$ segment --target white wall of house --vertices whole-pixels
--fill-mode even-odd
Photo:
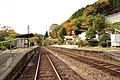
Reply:
[[[99,36],[100,35],[96,34],[96,38],[95,38],[98,42],[99,40]]]
[[[64,36],[64,40],[65,40],[69,39],[74,40],[72,36]]]
[[[120,12],[119,12],[117,13],[116,13],[109,15],[105,17],[105,19],[106,17],[105,22],[109,24],[111,23],[120,22]]]
[[[73,38],[73,36],[64,36],[64,41],[66,41],[67,46],[69,43],[69,41],[73,41],[73,42],[77,39]]]
[[[84,32],[78,35],[78,36],[81,40],[85,40],[86,39],[85,34],[86,36],[86,32]],[[99,38],[98,34],[95,35],[97,36],[93,39],[100,40],[97,38]]]
[[[111,46],[114,47],[120,46],[120,34],[111,34]]]
[[[78,35],[78,36],[81,40],[85,40],[86,39],[85,34],[86,36],[86,32],[84,32]]]

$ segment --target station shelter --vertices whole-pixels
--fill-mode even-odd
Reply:
[[[17,47],[23,48],[31,46],[30,45],[30,43],[29,38],[34,37],[33,33],[28,33],[30,34],[21,34],[16,36],[18,41],[17,42]]]

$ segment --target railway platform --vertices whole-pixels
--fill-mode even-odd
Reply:
[[[28,52],[36,48],[38,46],[33,46],[35,47],[23,48],[15,49],[11,51],[10,50],[2,51],[1,50],[0,57],[0,80],[4,80],[5,78],[6,77],[7,77],[18,63]]]
[[[91,51],[95,52],[93,51],[103,53],[108,56],[109,56],[118,60],[120,60],[120,49],[116,48],[118,49],[114,48],[112,50],[112,48],[107,50],[106,48],[106,50],[102,49],[92,48],[85,48],[83,47],[79,48],[78,46],[74,45],[70,46],[72,45],[68,46],[70,45],[52,45],[52,47],[57,47],[64,48],[73,49],[85,51],[89,51],[93,52]]]

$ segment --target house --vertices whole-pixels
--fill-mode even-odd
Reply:
[[[82,32],[81,34],[78,34],[78,36],[81,40],[85,40],[86,39],[85,34],[86,36],[86,32]]]
[[[120,47],[120,34],[111,34],[111,46],[114,47]]]
[[[85,34],[86,36],[86,32],[82,32],[81,34],[78,34],[78,36],[81,40],[85,40],[86,39]],[[97,33],[96,36],[94,39],[99,40],[98,37],[99,37]]]
[[[66,44],[70,44],[70,42],[72,42],[76,39],[72,37],[74,36],[64,36],[64,42],[65,40]]]

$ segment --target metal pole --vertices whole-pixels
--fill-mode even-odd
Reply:
[[[19,52],[19,39],[17,39],[18,47],[18,54]]]
[[[12,50],[11,47],[11,42],[10,44],[10,59],[11,57]]]
[[[116,32],[117,30],[115,28],[115,41],[116,45],[115,48],[117,46],[116,39]]]

